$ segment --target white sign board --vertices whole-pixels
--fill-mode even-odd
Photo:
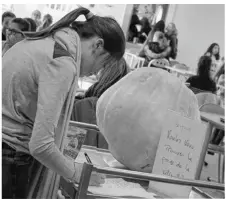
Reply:
[[[197,170],[201,155],[204,143],[206,140],[206,134],[207,130],[205,125],[198,121],[196,121],[186,118],[175,112],[169,110],[168,112],[167,119],[163,127],[157,151],[152,173],[161,175],[183,179],[195,179],[197,175]],[[155,182],[151,181],[149,185],[150,187],[171,197],[179,197],[188,198],[191,190],[191,187],[172,184],[166,183]]]

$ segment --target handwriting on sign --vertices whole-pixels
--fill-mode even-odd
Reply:
[[[171,159],[166,157],[162,157],[162,164],[168,163],[170,165],[174,165],[179,168],[182,168],[182,166],[180,162],[179,161],[175,161]]]
[[[177,123],[176,124],[177,129],[178,128],[182,131],[189,131],[190,133],[191,129],[192,128],[186,127],[183,125],[181,125]]]
[[[172,134],[172,130],[169,130],[168,133],[167,138],[170,140],[174,141],[178,143],[181,143],[181,139],[178,138],[178,135],[174,136]]]
[[[192,155],[189,151],[188,155],[188,159],[191,163],[192,161]]]
[[[180,156],[184,156],[185,155],[181,152],[179,152],[175,150],[169,145],[165,145],[165,147],[166,151],[167,151],[176,155]]]
[[[171,171],[168,169],[166,169],[162,171],[162,174],[167,176],[172,177],[180,178],[184,179],[184,175],[180,173],[179,173],[175,175],[173,175]]]
[[[192,164],[192,152],[194,149],[194,145],[192,144],[190,139],[184,138],[183,134],[187,134],[188,132],[192,130],[190,128],[185,126],[178,123],[175,124],[176,128],[177,129],[173,129],[167,130],[166,139],[171,141],[164,145],[165,152],[166,150],[169,154],[170,152],[169,156],[162,156],[162,165],[166,165],[162,168],[162,173],[167,176],[180,178],[184,178],[184,176],[183,172],[189,173],[190,171],[190,164]],[[174,155],[172,156],[172,158],[170,154]],[[177,157],[178,158],[173,158],[173,157]]]
[[[169,110],[166,117],[167,118],[164,122],[164,125],[162,129],[154,164],[152,172],[155,174],[159,174],[169,178],[173,177],[183,179],[195,179],[197,176],[199,164],[197,164],[201,159],[201,155],[203,148],[203,144],[207,141],[206,132],[206,126],[201,123],[192,119],[184,117],[179,113]],[[151,181],[149,186],[171,197],[172,198],[188,198],[191,191],[191,186],[183,186],[166,183],[155,182],[151,183]]]
[[[190,140],[185,140],[184,143],[185,146],[191,149],[194,149],[194,147],[191,143],[190,145]]]

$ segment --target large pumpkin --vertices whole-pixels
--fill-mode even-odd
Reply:
[[[130,73],[107,90],[99,99],[97,103],[97,123],[100,130],[109,144],[109,150],[116,159],[127,167],[133,170],[148,172],[151,172],[154,162],[162,127],[167,119],[166,116],[167,110],[170,109],[181,113],[186,116],[195,120],[200,120],[200,114],[196,97],[190,89],[176,77],[164,70],[155,68],[140,68]]]

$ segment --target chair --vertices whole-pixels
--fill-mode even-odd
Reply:
[[[72,121],[83,122],[91,124],[96,124],[96,105],[98,98],[94,97],[91,97],[87,98],[79,100],[75,100],[73,109],[72,113],[71,118]],[[87,131],[86,138],[84,144],[87,145],[94,146],[99,148],[103,148],[107,149],[108,147],[108,145],[103,135],[99,133],[99,131],[91,129],[88,129]]]
[[[209,104],[205,104],[201,106],[199,110],[203,112],[213,113],[218,114],[224,116],[225,112],[224,113],[224,108],[223,108],[220,106],[216,104],[208,103]]]
[[[206,92],[208,91],[203,90],[193,87],[190,86],[188,87],[191,91],[192,90],[193,93],[196,94]]]
[[[127,52],[125,52],[124,57],[126,61],[126,62],[129,66],[130,68],[134,70],[135,68],[139,68],[143,67],[145,59],[137,56],[137,55]]]
[[[180,63],[178,63],[172,66],[172,68],[183,70],[188,71],[189,71],[189,67],[187,65]]]
[[[148,65],[148,67],[152,67],[153,66],[154,67],[161,68],[165,69],[165,66],[170,66],[169,61],[166,59],[154,59],[150,61]]]
[[[172,67],[177,64],[179,64],[179,62],[175,60],[170,60],[170,66]]]
[[[174,65],[173,64],[172,69],[177,69],[182,71],[185,73],[182,73],[172,70],[171,73],[174,74],[184,82],[189,78],[189,75],[185,72],[188,71],[189,71],[189,67],[187,65],[179,63],[178,63]]]
[[[196,94],[196,95],[198,102],[199,107],[200,107],[205,104],[211,104],[209,103],[214,104],[218,104],[219,100],[217,95],[210,92],[203,92]]]
[[[209,144],[208,149],[209,150],[215,153],[218,153],[218,181],[220,184],[221,178],[220,180],[221,176],[221,155],[223,155],[223,159],[225,158],[224,155],[224,142],[221,142],[219,146],[213,144]],[[224,116],[225,116],[225,112],[224,108],[216,104],[208,103],[209,104],[205,104],[200,107],[200,111],[205,112],[218,114]],[[222,174],[224,174],[224,163],[223,161]],[[224,177],[223,176],[222,181],[224,181]],[[208,180],[211,180],[209,177]]]

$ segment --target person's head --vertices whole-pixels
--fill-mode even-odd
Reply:
[[[15,18],[11,20],[8,26],[6,34],[7,38],[7,42],[13,45],[20,41],[24,39],[24,35],[23,32],[26,32],[30,30],[30,25],[28,21],[24,19],[20,18]]]
[[[152,40],[154,41],[156,38],[156,42],[158,42],[159,46],[161,49],[165,49],[167,46],[167,40],[164,33],[159,31],[158,31],[155,33],[155,39]]]
[[[171,35],[177,35],[177,31],[176,26],[174,23],[169,23],[166,28],[165,33],[166,31],[166,34],[170,36]]]
[[[41,18],[41,12],[38,10],[34,10],[32,13],[32,19],[36,21],[39,21]]]
[[[138,10],[135,6],[133,9],[133,14],[136,15],[138,14]]]
[[[218,44],[216,43],[212,43],[209,47],[206,52],[206,54],[209,53],[211,55],[215,56],[216,60],[219,60],[220,58],[220,48]]]
[[[23,18],[26,20],[30,23],[30,30],[31,32],[35,32],[37,27],[36,23],[35,22],[32,18]]]
[[[44,14],[43,21],[44,22],[48,22],[49,25],[51,25],[53,21],[53,19],[51,15],[50,14],[46,14],[45,16]]]
[[[212,61],[211,57],[207,56],[203,56],[199,59],[197,72],[198,76],[211,79],[214,72],[215,75],[215,63],[213,62]]]
[[[42,30],[48,27],[52,24],[53,20],[52,16],[49,14],[45,14],[47,15],[44,15],[42,24],[40,28],[38,29],[41,30]]]
[[[70,12],[57,22],[51,26],[39,32],[26,34],[28,38],[35,39],[39,39],[47,37],[54,34],[59,30],[66,27],[69,27],[78,33],[81,41],[82,52],[80,72],[80,76],[89,76],[98,72],[106,62],[112,62],[120,60],[124,54],[125,50],[125,37],[123,32],[116,20],[109,17],[103,17],[97,16],[92,14],[88,9],[81,7]],[[87,21],[74,21],[81,15],[85,15]]]
[[[153,30],[155,31],[153,32],[159,31],[164,32],[165,28],[165,22],[162,20],[158,21],[155,25]]]
[[[2,32],[5,36],[6,34],[6,28],[8,28],[8,25],[10,21],[11,20],[16,17],[14,13],[7,11],[8,12],[4,12],[2,15]]]
[[[109,64],[105,66],[104,67],[100,72],[98,80],[98,82],[97,82],[88,89],[85,94],[85,97],[98,97],[98,98],[110,87],[122,78],[129,72],[129,68],[124,58],[122,58],[122,59],[112,64]]]

